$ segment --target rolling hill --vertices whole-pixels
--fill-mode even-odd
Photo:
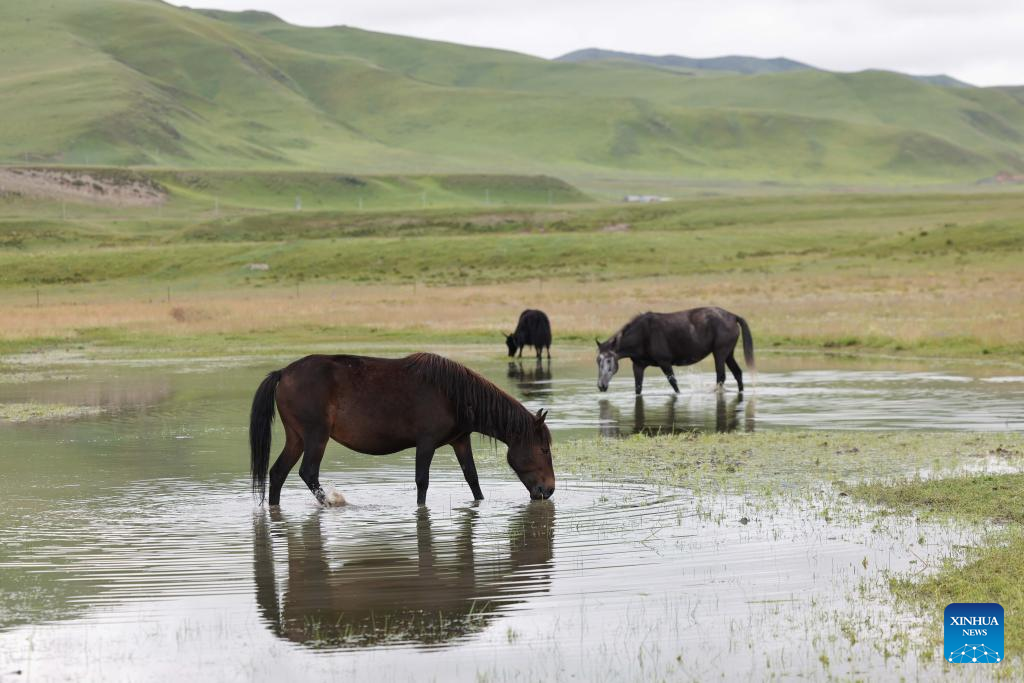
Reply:
[[[558,62],[587,63],[612,61],[644,64],[671,69],[682,69],[694,74],[704,71],[723,72],[748,75],[797,71],[827,71],[810,65],[786,58],[761,58],[738,55],[733,55],[710,58],[694,58],[676,55],[663,55],[659,56],[615,51],[591,48],[571,52],[556,58]],[[925,75],[896,74],[929,84],[950,87],[974,87],[969,84],[944,74]]]
[[[290,25],[267,13],[187,10],[152,0],[49,0],[45,3],[4,3],[0,9],[0,162],[195,168],[334,171],[350,173],[546,173],[585,183],[605,178],[805,183],[839,182],[872,183],[970,182],[1001,170],[1024,171],[1024,99],[1019,88],[955,88],[890,72],[832,73],[785,61],[768,70],[737,63],[674,68],[631,58],[548,60],[515,53],[376,33],[348,27],[307,28]]]

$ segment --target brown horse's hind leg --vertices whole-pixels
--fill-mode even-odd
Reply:
[[[479,482],[471,447],[471,439],[469,434],[466,434],[451,443],[465,478],[474,496],[474,500],[483,500],[484,497],[480,488]]]
[[[286,443],[281,453],[269,472],[270,485],[269,498],[269,505],[274,506],[279,505],[281,488],[287,476],[303,452],[303,441],[294,430],[290,429],[286,425],[285,429],[286,435]]]
[[[731,372],[737,383],[738,388],[738,392],[742,393],[744,389],[743,380],[742,378],[743,374],[741,369],[734,357],[734,353],[730,353],[725,362]]]
[[[319,482],[319,470],[328,440],[327,432],[313,431],[309,430],[305,432],[303,439],[305,446],[305,450],[300,468],[300,476],[321,505],[325,503],[326,496]]]

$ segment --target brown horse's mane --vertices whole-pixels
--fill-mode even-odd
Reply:
[[[431,353],[415,353],[403,359],[405,366],[419,376],[423,381],[436,387],[451,400],[455,410],[458,424],[509,443],[532,443],[538,440],[551,441],[547,429],[538,430],[534,416],[514,398],[480,375],[459,363]]]

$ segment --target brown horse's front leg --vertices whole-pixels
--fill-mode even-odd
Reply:
[[[471,436],[467,434],[460,437],[451,443],[465,478],[474,496],[474,500],[483,500],[484,497],[480,488],[479,482],[471,447]]]
[[[417,505],[424,505],[429,481],[429,470],[435,450],[433,446],[422,446],[417,446],[416,455],[416,469]]]

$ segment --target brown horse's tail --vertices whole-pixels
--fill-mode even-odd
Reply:
[[[749,369],[756,372],[756,368],[754,354],[753,341],[750,329],[744,318],[736,316],[737,321],[739,324],[742,332],[744,357],[745,363]]]
[[[259,498],[260,505],[264,502],[267,474],[268,474],[272,433],[272,426],[275,415],[275,405],[276,389],[282,374],[279,369],[268,374],[256,391],[251,408],[249,436],[251,452],[251,465],[250,469],[253,495]]]

